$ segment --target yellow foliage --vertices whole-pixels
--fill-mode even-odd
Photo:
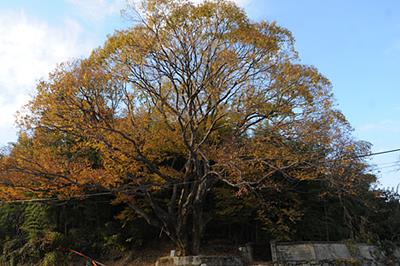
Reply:
[[[3,193],[13,197],[23,197],[29,193],[47,193],[67,196],[78,195],[88,188],[122,190],[126,187],[156,191],[172,184],[188,182],[195,185],[179,189],[195,188],[205,180],[220,179],[233,184],[256,184],[260,186],[274,186],[271,176],[278,173],[296,180],[312,179],[327,175],[332,164],[323,163],[327,158],[353,153],[352,144],[347,138],[350,129],[343,115],[334,108],[329,81],[313,67],[303,65],[298,62],[292,35],[287,29],[266,21],[252,23],[242,9],[228,1],[209,1],[196,5],[186,2],[167,0],[144,1],[142,22],[109,37],[104,46],[93,51],[89,58],[59,65],[47,81],[39,82],[36,95],[28,106],[29,114],[19,118],[21,134],[11,153],[1,160],[1,178],[6,181]],[[336,175],[344,175],[351,160],[336,167]]]

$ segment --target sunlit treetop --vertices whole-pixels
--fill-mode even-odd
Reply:
[[[28,115],[20,117],[21,137],[8,156],[2,159],[2,175],[8,188],[14,188],[13,195],[51,194],[74,195],[93,189],[110,189],[151,224],[161,227],[184,253],[197,253],[200,235],[207,221],[203,216],[203,204],[208,192],[220,181],[234,187],[242,192],[276,186],[272,177],[278,175],[295,180],[306,180],[324,178],[351,184],[366,166],[354,157],[359,148],[349,135],[350,127],[341,112],[335,109],[329,81],[313,67],[300,64],[291,33],[273,22],[252,22],[240,8],[228,1],[207,1],[198,5],[180,1],[144,1],[139,11],[132,11],[133,27],[111,35],[103,46],[93,51],[89,58],[62,64],[51,74],[49,80],[38,83],[36,96],[28,106]],[[165,205],[153,200],[158,191],[170,192],[170,201]],[[153,215],[141,209],[141,199],[150,203]],[[188,216],[192,218],[195,229],[189,230]],[[348,160],[336,160],[344,157]]]

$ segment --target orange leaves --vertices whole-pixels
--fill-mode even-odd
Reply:
[[[31,114],[21,117],[22,132],[21,137],[5,161],[4,179],[8,177],[13,186],[65,194],[73,194],[88,187],[115,188],[147,184],[152,190],[158,190],[165,184],[180,181],[196,182],[213,178],[220,178],[241,188],[244,193],[249,186],[278,187],[277,177],[298,180],[314,179],[329,173],[327,166],[319,164],[321,159],[338,156],[334,153],[349,144],[348,137],[349,127],[343,115],[334,108],[329,81],[313,67],[298,64],[292,33],[274,23],[264,22],[252,23],[241,9],[227,1],[207,1],[198,5],[178,1],[168,0],[163,1],[146,1],[142,20],[131,28],[111,35],[104,46],[95,50],[89,58],[61,65],[52,73],[49,80],[40,82],[37,87],[37,94],[28,107]],[[344,168],[338,167],[338,173],[345,175]]]

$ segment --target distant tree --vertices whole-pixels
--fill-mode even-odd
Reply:
[[[349,127],[343,115],[334,108],[329,81],[313,67],[299,64],[292,34],[286,29],[265,21],[257,23],[251,21],[241,9],[227,1],[209,1],[196,5],[185,1],[163,0],[149,0],[144,2],[134,27],[116,33],[108,39],[104,46],[94,51],[89,58],[61,65],[52,73],[49,80],[38,83],[36,96],[28,107],[28,115],[20,118],[21,128],[20,139],[1,160],[0,171],[3,187],[3,198],[54,195],[65,197],[77,195],[94,189],[109,190],[149,223],[168,235],[183,255],[199,254],[201,236],[211,214],[203,207],[209,193],[217,182],[222,182],[236,189],[237,195],[269,188],[279,188],[273,176],[291,180],[294,187],[296,181],[336,176],[356,178],[357,171],[344,173],[356,159],[336,160],[353,153],[356,147],[348,135]]]

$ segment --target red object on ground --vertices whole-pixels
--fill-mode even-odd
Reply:
[[[94,266],[107,266],[103,264],[99,262],[98,262],[91,258],[87,256],[82,253],[78,252],[79,251],[73,250],[68,248],[68,249],[65,250],[71,253],[73,253],[82,257],[90,261],[91,265]]]

